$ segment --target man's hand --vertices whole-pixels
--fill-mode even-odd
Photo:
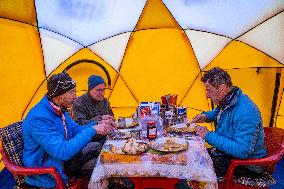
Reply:
[[[208,117],[204,114],[199,114],[195,116],[190,123],[201,123],[205,122],[205,121],[207,118]]]
[[[109,115],[102,115],[102,120],[107,120],[111,119],[111,120],[115,121],[115,118],[113,116]]]
[[[200,136],[200,137],[204,139],[207,133],[208,133],[208,129],[206,127],[202,126],[196,126],[195,128],[196,134]]]
[[[95,125],[92,127],[96,130],[97,134],[104,135],[110,134],[115,128],[112,124],[113,123],[109,123],[103,122],[101,123],[97,124],[99,125]]]
[[[117,128],[117,123],[111,119],[106,119],[108,120],[102,120],[97,123],[99,124],[104,123],[110,125],[115,129]]]

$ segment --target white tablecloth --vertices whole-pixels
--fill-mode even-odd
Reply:
[[[194,136],[187,140],[188,142],[188,149],[182,152],[176,153],[168,153],[164,154],[151,151],[138,155],[118,155],[111,152],[109,148],[109,144],[116,144],[122,141],[109,140],[108,139],[100,155],[96,166],[94,169],[89,185],[89,189],[102,189],[106,187],[106,178],[113,176],[146,177],[155,177],[159,176],[162,177],[186,179],[206,182],[207,184],[205,188],[217,188],[217,180],[212,161],[206,149],[204,140],[199,137]]]

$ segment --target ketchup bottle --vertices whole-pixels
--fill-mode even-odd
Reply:
[[[148,121],[147,124],[147,135],[148,139],[151,139],[149,140],[157,138],[157,126],[156,121]]]

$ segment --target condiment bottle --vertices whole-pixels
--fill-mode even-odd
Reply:
[[[153,139],[157,138],[157,130],[156,121],[148,121],[147,124],[147,135],[148,139]]]

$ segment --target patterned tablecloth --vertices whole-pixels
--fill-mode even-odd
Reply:
[[[148,177],[161,177],[176,178],[200,181],[207,183],[204,188],[217,188],[217,180],[212,161],[206,149],[204,140],[197,136],[193,136],[187,139],[188,145],[188,149],[184,151],[176,153],[162,153],[152,150],[146,152],[139,155],[118,155],[110,151],[110,145],[123,142],[118,140],[107,140],[100,155],[96,166],[94,169],[89,185],[89,189],[101,189],[106,187],[107,183],[106,178],[113,176]]]

